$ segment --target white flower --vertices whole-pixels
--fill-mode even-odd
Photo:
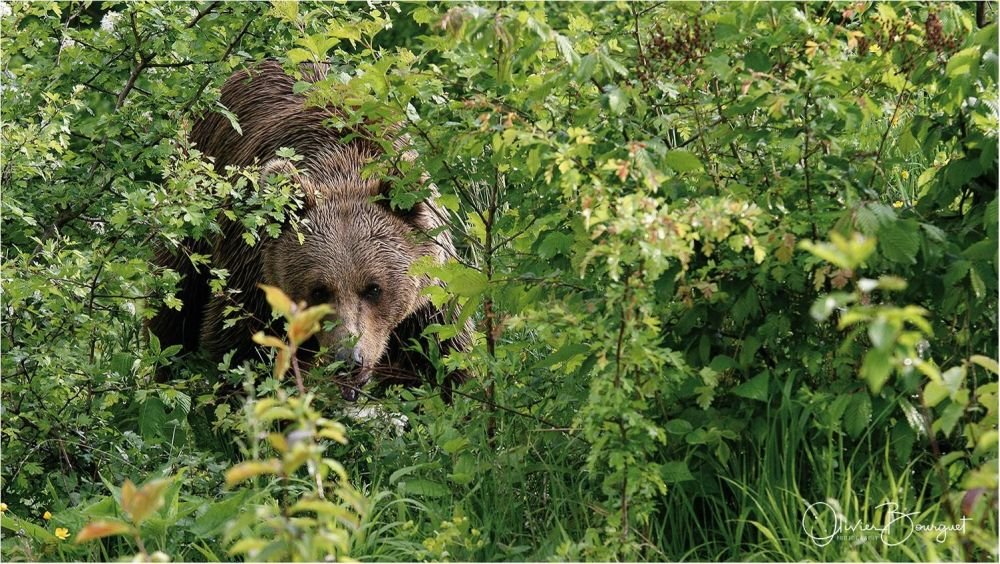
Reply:
[[[0,2],[0,17],[6,17],[12,15],[12,10],[7,2]]]
[[[76,46],[76,42],[72,39],[68,37],[64,37],[61,42],[60,46],[60,50],[68,49]]]
[[[104,31],[110,32],[113,31],[118,22],[122,18],[122,13],[116,12],[111,11],[104,14],[100,24],[100,28]]]

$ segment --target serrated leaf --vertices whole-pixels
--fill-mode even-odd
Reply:
[[[866,235],[875,235],[880,227],[879,219],[875,212],[870,209],[867,205],[862,205],[857,211],[854,217],[856,226],[860,232]]]
[[[913,264],[920,246],[919,225],[913,220],[899,220],[887,224],[879,229],[878,239],[879,247],[885,257],[891,261],[902,264]]]
[[[579,62],[579,57],[570,41],[566,36],[559,34],[555,34],[555,41],[559,52],[567,63],[571,65],[574,65]]]
[[[975,268],[971,268],[969,271],[970,284],[977,299],[981,298],[985,295],[986,291],[985,283]]]
[[[298,0],[273,0],[272,5],[273,12],[280,18],[289,22],[295,22],[298,16]]]
[[[604,50],[598,51],[602,65],[609,75],[612,74],[617,74],[626,78],[629,76],[629,72],[627,68],[619,62],[608,56]]]
[[[899,403],[908,424],[918,436],[922,435],[926,430],[924,417],[917,408],[912,405],[909,401],[904,398],[900,398]]]
[[[217,103],[215,109],[216,112],[226,117],[233,129],[241,136],[243,135],[242,129],[238,122],[238,117],[221,103]]]
[[[465,437],[458,437],[447,441],[440,446],[447,454],[455,454],[464,448],[469,445],[469,439]]]
[[[464,297],[476,297],[482,294],[488,284],[488,279],[485,274],[476,270],[457,264],[449,269],[449,275],[446,281],[448,289],[456,295]]]
[[[539,245],[537,251],[540,258],[544,259],[548,259],[559,254],[563,254],[572,246],[574,239],[571,235],[556,231],[552,231],[547,234]]]

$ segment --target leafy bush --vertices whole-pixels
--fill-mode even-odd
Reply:
[[[3,443],[4,556],[13,559],[105,559],[162,553],[176,559],[222,559],[238,537],[249,558],[355,557],[365,559],[889,560],[997,558],[997,25],[986,4],[744,3],[704,4],[333,4],[281,1],[272,3],[0,3],[3,44]],[[450,217],[461,260],[417,268],[445,282],[429,291],[435,302],[452,301],[478,327],[473,349],[435,360],[443,370],[465,369],[475,377],[446,404],[432,389],[391,390],[375,414],[349,423],[350,444],[315,442],[315,433],[345,409],[321,370],[283,379],[283,361],[217,366],[146,338],[142,322],[160,307],[178,307],[176,273],[152,265],[153,250],[211,238],[223,217],[240,220],[248,245],[273,236],[298,203],[288,186],[258,186],[252,169],[217,175],[185,138],[195,118],[220,107],[217,88],[231,72],[276,56],[291,72],[303,61],[330,61],[332,80],[297,86],[313,103],[344,108],[333,126],[362,125],[376,140],[402,128],[419,156],[411,164],[391,149],[370,173],[398,176],[391,203],[404,209],[425,195],[414,180],[428,173]],[[68,541],[95,520],[122,519],[121,506],[140,535],[76,545]],[[115,483],[163,484],[162,505],[138,521]],[[231,467],[282,473],[224,493],[222,472]],[[268,426],[275,413],[314,436],[285,448]],[[322,502],[326,467],[361,490]],[[213,270],[213,292],[226,292],[226,271]],[[183,249],[195,265],[208,262],[199,249]],[[459,325],[431,327],[444,337]]]

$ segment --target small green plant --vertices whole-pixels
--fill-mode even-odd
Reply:
[[[167,554],[159,550],[149,553],[143,538],[142,524],[164,505],[166,491],[175,481],[173,477],[150,480],[138,488],[131,480],[126,480],[119,490],[118,501],[119,507],[126,516],[127,520],[111,519],[102,519],[91,522],[79,531],[75,539],[78,544],[111,536],[122,536],[132,539],[138,551],[134,558],[138,561],[167,562],[171,559]]]
[[[253,445],[252,458],[229,469],[225,476],[226,487],[232,488],[250,481],[252,490],[262,486],[271,494],[270,498],[232,520],[227,526],[226,541],[233,543],[227,553],[254,560],[293,561],[343,560],[348,558],[352,537],[368,510],[365,497],[350,485],[346,471],[340,462],[325,456],[331,443],[345,444],[347,440],[345,426],[322,416],[312,405],[313,394],[290,396],[281,388],[274,397],[254,400],[247,403],[249,438]],[[305,392],[296,354],[297,346],[320,330],[320,320],[331,312],[328,305],[306,308],[304,304],[296,304],[277,288],[262,286],[273,309],[282,314],[289,324],[285,341],[259,333],[253,338],[260,344],[276,349],[275,376],[279,380],[292,368],[298,390]],[[263,437],[266,443],[263,447],[256,443]],[[275,456],[264,456],[269,449]]]

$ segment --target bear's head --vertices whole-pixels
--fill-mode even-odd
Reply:
[[[332,330],[317,334],[318,346],[349,366],[349,378],[340,383],[345,398],[352,400],[372,376],[372,370],[384,357],[393,331],[408,317],[427,305],[429,299],[420,291],[431,282],[429,278],[412,276],[408,269],[421,256],[431,255],[441,262],[447,258],[446,248],[426,233],[441,225],[439,212],[430,201],[420,202],[405,212],[391,209],[386,199],[387,185],[376,179],[363,179],[357,174],[343,174],[344,166],[331,167],[337,174],[327,175],[319,171],[296,171],[288,161],[278,159],[267,162],[262,171],[263,179],[282,174],[303,190],[305,204],[298,229],[286,228],[279,237],[267,242],[263,250],[263,272],[266,283],[277,286],[295,301],[310,305],[329,304],[334,312],[326,321],[332,322]]]

